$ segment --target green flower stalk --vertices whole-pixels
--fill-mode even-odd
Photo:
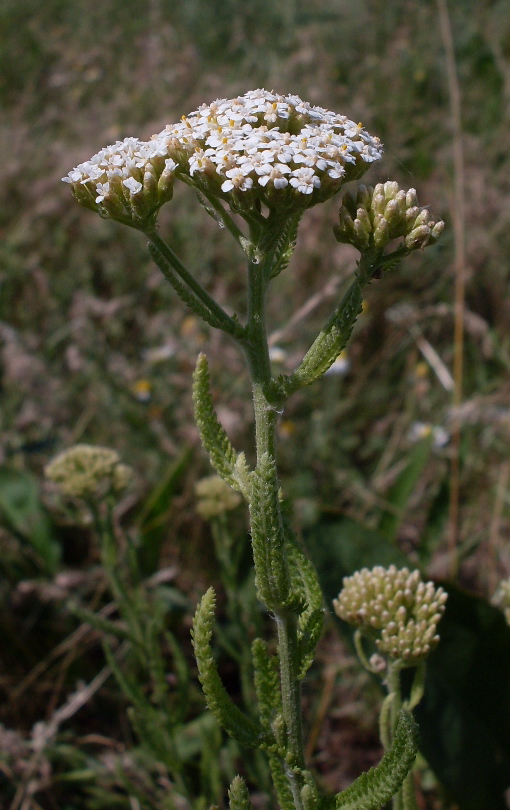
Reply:
[[[200,107],[144,142],[131,137],[103,149],[64,177],[79,203],[102,215],[141,230],[149,239],[149,252],[182,301],[203,320],[233,338],[243,350],[251,376],[255,424],[256,464],[251,470],[242,451],[237,453],[216,416],[205,355],[198,358],[193,387],[196,421],[204,447],[223,482],[242,496],[249,507],[257,596],[274,619],[277,637],[276,654],[259,638],[252,645],[260,723],[233,703],[222,683],[211,652],[215,599],[211,588],[201,601],[194,620],[193,643],[202,685],[209,707],[225,730],[243,744],[264,751],[267,756],[278,802],[282,810],[307,810],[323,806],[376,810],[398,790],[416,754],[416,727],[405,708],[394,717],[392,745],[380,764],[338,797],[322,798],[305,761],[301,707],[301,682],[312,661],[322,624],[322,595],[315,570],[306,557],[282,513],[275,426],[289,396],[326,373],[346,345],[362,306],[364,287],[412,250],[435,242],[443,224],[433,222],[427,210],[417,208],[415,191],[402,192],[392,183],[370,189],[360,186],[357,195],[345,198],[336,232],[338,240],[351,242],[361,252],[356,276],[300,363],[290,375],[273,376],[267,338],[266,303],[271,280],[287,267],[295,248],[299,223],[306,210],[335,196],[346,182],[357,180],[383,154],[380,140],[346,117],[306,102],[295,95],[282,95],[260,89],[232,99],[220,99]],[[200,204],[232,236],[247,258],[247,316],[243,321],[216,302],[157,231],[157,214],[162,204],[170,199],[175,181],[181,181],[195,190]],[[408,647],[420,658],[434,642],[435,633],[421,632],[421,622],[433,619],[418,610],[413,631],[389,630],[388,644],[405,657]],[[230,788],[230,807],[246,810],[250,804],[244,782],[237,776]],[[201,509],[223,521],[224,493],[201,498]],[[405,241],[394,252],[385,253],[389,241],[400,237]]]

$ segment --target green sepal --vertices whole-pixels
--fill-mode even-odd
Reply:
[[[232,781],[228,791],[229,801],[229,806],[230,810],[252,810],[252,806],[246,784],[242,776],[236,775]]]
[[[315,649],[322,631],[324,613],[323,608],[323,596],[315,567],[295,542],[290,537],[288,532],[288,541],[286,546],[288,563],[291,575],[292,591],[294,595],[300,597],[305,606],[300,613],[298,623],[298,636],[300,665],[299,672],[300,680],[304,678],[313,660]]]
[[[395,795],[402,785],[414,762],[418,748],[418,727],[410,712],[403,709],[399,712],[391,749],[387,751],[378,765],[363,773],[347,789],[326,801],[325,810],[379,810],[384,805]]]
[[[252,644],[252,654],[254,669],[254,675],[255,687],[259,708],[260,721],[265,730],[270,731],[275,717],[282,711],[279,676],[278,655],[270,656],[265,641],[257,637]]]
[[[193,377],[193,398],[196,422],[203,446],[209,456],[211,464],[221,477],[235,490],[241,492],[247,500],[249,496],[248,468],[244,454],[237,454],[216,415],[210,388],[210,378],[207,359],[204,353],[199,353]]]
[[[256,584],[260,600],[269,608],[285,606],[290,594],[290,579],[285,552],[285,534],[280,510],[276,468],[274,460],[265,452],[261,457],[252,476],[250,511],[253,555],[254,559]]]
[[[193,620],[192,641],[200,679],[208,707],[224,730],[238,741],[241,745],[257,748],[263,746],[266,741],[261,727],[242,712],[233,702],[229,696],[221,680],[212,654],[211,641],[215,607],[215,592],[211,586],[206,593],[198,606]]]

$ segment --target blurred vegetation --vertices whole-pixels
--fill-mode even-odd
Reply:
[[[386,144],[385,157],[367,176],[367,183],[391,178],[418,189],[419,199],[449,226],[439,244],[371,288],[342,373],[333,374],[292,400],[280,425],[282,481],[297,523],[313,539],[329,521],[352,521],[359,531],[381,534],[431,575],[444,576],[450,481],[452,410],[448,376],[453,360],[452,124],[437,6],[423,0],[255,0],[242,4],[232,0],[104,0],[98,4],[77,0],[2,0],[0,7],[0,140],[3,145],[0,190],[0,634],[0,809],[165,808],[165,775],[163,767],[149,756],[125,718],[126,701],[111,678],[53,736],[39,759],[34,755],[34,723],[50,720],[82,681],[88,683],[106,666],[98,629],[82,623],[69,608],[70,593],[91,611],[107,610],[110,596],[94,535],[79,509],[64,508],[42,481],[42,467],[57,451],[78,441],[114,447],[137,472],[137,485],[121,504],[117,520],[139,532],[141,569],[146,578],[175,565],[175,580],[166,618],[191,665],[188,615],[207,582],[219,578],[210,531],[195,512],[193,483],[208,471],[192,421],[190,373],[198,351],[206,345],[221,418],[235,445],[243,448],[251,421],[242,358],[235,347],[188,316],[148,257],[141,235],[94,217],[74,203],[60,177],[108,143],[133,134],[145,139],[203,102],[262,86],[294,94],[360,121]],[[461,96],[465,159],[467,276],[464,399],[461,409],[460,584],[489,598],[501,577],[510,575],[509,514],[510,229],[508,128],[510,121],[510,11],[507,0],[449,0]],[[354,267],[355,252],[333,240],[336,202],[308,212],[292,265],[275,283],[270,313],[284,371],[304,352]],[[167,239],[227,308],[243,300],[242,258],[182,188],[160,217]],[[334,757],[335,739],[370,739],[371,720],[347,651],[329,634],[322,655],[326,663],[335,649],[349,677],[330,700],[348,695],[357,708],[344,722],[328,718],[315,748],[316,764],[332,790],[344,786],[365,764],[362,753],[341,772]],[[324,687],[319,667],[308,686],[312,715]],[[279,331],[314,295],[318,299],[309,314]],[[223,648],[225,674],[239,690],[231,659]],[[186,720],[198,717],[203,707],[197,690]],[[236,530],[243,537],[247,526],[238,514]]]

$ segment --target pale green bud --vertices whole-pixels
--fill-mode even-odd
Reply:
[[[345,195],[339,213],[339,225],[334,230],[338,241],[352,244],[361,252],[373,246],[381,251],[393,240],[403,238],[405,246],[409,251],[426,246],[436,241],[445,226],[442,221],[436,222],[431,219],[428,209],[417,207],[416,190],[410,189],[406,192],[400,189],[395,181],[389,181],[383,184],[378,184],[373,188],[360,186],[355,197],[350,193]]]
[[[436,587],[433,582],[422,583],[418,570],[411,572],[406,568],[401,569],[391,566],[387,569],[378,566],[370,570],[364,569],[343,580],[343,589],[333,603],[336,615],[359,628],[361,632],[374,639],[380,654],[399,662],[403,666],[414,666],[427,655],[440,640],[436,632],[437,625],[444,612],[447,595],[441,587]]]
[[[399,191],[399,187],[397,181],[387,181],[384,185],[384,196],[388,201],[393,199]]]

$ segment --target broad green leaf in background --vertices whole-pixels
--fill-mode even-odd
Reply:
[[[137,553],[140,570],[145,576],[149,576],[157,570],[162,546],[167,533],[168,520],[173,508],[173,499],[182,477],[189,464],[192,452],[190,448],[186,448],[177,459],[171,463],[161,481],[148,496],[137,517],[136,522],[140,532],[141,540],[141,545]]]
[[[333,521],[322,520],[305,533],[305,542],[314,563],[318,570],[322,588],[327,599],[331,600],[337,596],[342,586],[342,578],[364,567],[370,568],[376,565],[388,566],[392,564],[399,566],[410,565],[406,555],[379,530],[367,527],[349,518],[344,517]]]
[[[461,810],[505,810],[508,806],[502,793],[510,786],[510,630],[502,613],[484,600],[443,583],[449,595],[445,614],[439,625],[440,643],[428,659],[424,698],[415,711],[421,734],[421,750],[438,778]]]
[[[32,547],[36,554],[41,567],[44,573],[50,575],[55,573],[60,557],[61,550],[53,535],[49,519],[40,501],[38,480],[28,472],[0,466],[0,522],[21,541]]]
[[[385,497],[385,500],[395,509],[384,513],[379,525],[380,530],[389,540],[395,540],[407,506],[410,498],[430,457],[433,446],[434,437],[432,433],[415,445],[410,453],[408,462]]]

